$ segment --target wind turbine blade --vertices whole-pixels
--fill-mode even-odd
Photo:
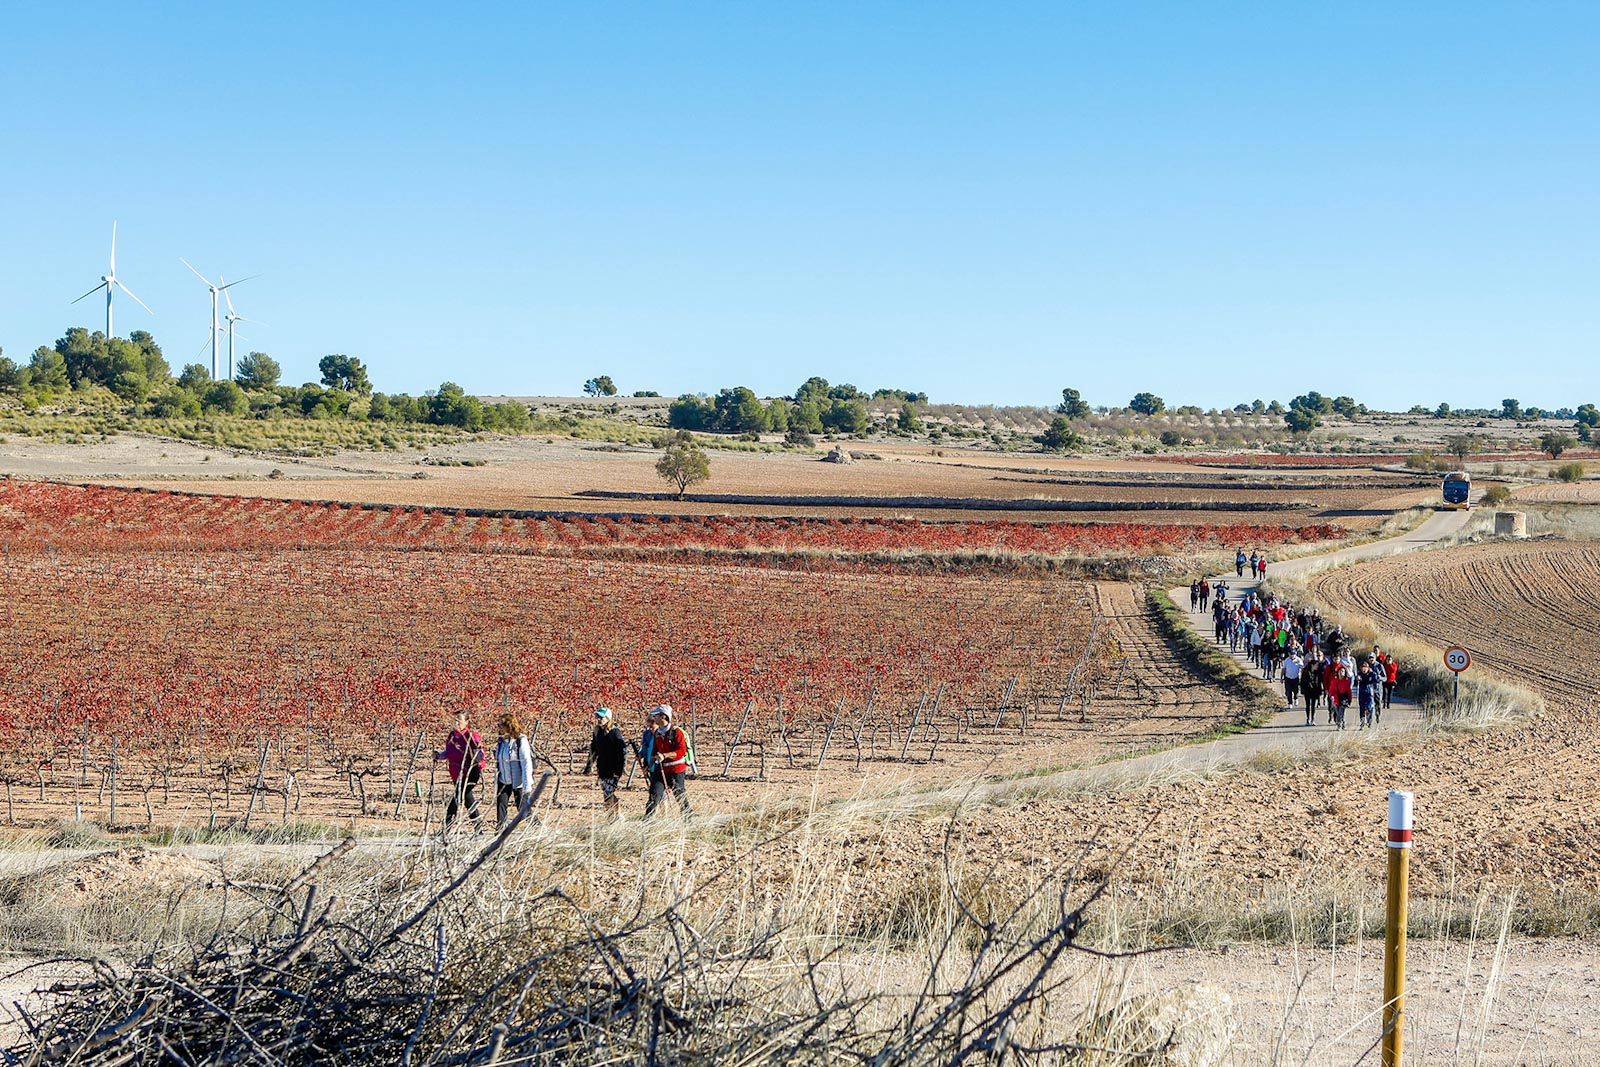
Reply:
[[[183,258],[179,257],[181,262],[187,267],[209,287],[215,287],[210,281]]]
[[[130,297],[138,303],[148,312],[153,315],[153,311],[118,279],[115,284]]]
[[[268,325],[260,320],[256,320],[251,318],[241,316],[237,316],[237,321],[244,321],[253,323],[259,325]]]
[[[234,337],[241,340],[246,340],[248,343],[250,339],[244,335],[233,332],[232,335]]]
[[[260,275],[250,276],[240,279],[239,278],[236,282],[221,286],[220,288],[225,289],[244,282],[260,277]],[[221,279],[219,275],[219,282]]]
[[[70,303],[74,304],[82,300],[106,287],[106,283],[103,282]]]
[[[211,348],[212,344],[212,340],[209,337],[202,345],[197,353],[195,358],[198,359],[205,354],[207,350]]]
[[[234,315],[234,308],[231,302],[231,296],[225,292],[229,287],[228,283],[221,286],[230,316]],[[219,282],[225,282],[225,278],[219,272]]]
[[[113,230],[111,246],[110,265],[110,274],[115,275],[115,252],[117,223],[114,219],[113,226]]]

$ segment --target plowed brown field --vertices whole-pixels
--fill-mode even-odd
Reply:
[[[1600,690],[1600,621],[1600,543],[1542,541],[1474,546],[1445,552],[1416,553],[1332,571],[1313,583],[1320,598],[1371,616],[1387,630],[1440,646],[1459,644],[1471,651],[1476,662],[1559,702],[1593,698]]]
[[[865,458],[848,465],[823,463],[819,454],[712,452],[712,479],[696,491],[747,501],[633,500],[590,495],[597,492],[660,494],[666,487],[653,470],[658,453],[648,448],[522,438],[486,438],[437,447],[430,453],[355,452],[315,458],[245,453],[121,434],[104,442],[70,445],[17,436],[0,442],[0,470],[19,475],[240,495],[393,504],[592,512],[641,511],[666,514],[803,515],[826,517],[866,514],[904,515],[937,520],[997,516],[1026,521],[1189,523],[1275,522],[1294,526],[1333,523],[1355,530],[1377,527],[1392,513],[1432,497],[1438,490],[1416,487],[1414,476],[1377,472],[1239,472],[1204,470],[1155,458],[1117,461],[1071,456],[941,449],[890,442],[849,442]],[[1083,501],[1119,506],[1115,511],[1051,511],[1051,501]],[[1206,502],[1201,510],[1163,510],[1156,506],[1174,501]],[[929,505],[929,498],[969,502],[959,508]],[[1046,501],[1037,511],[1027,507],[1030,500]],[[1258,510],[1267,503],[1285,510]]]
[[[1600,481],[1591,480],[1573,483],[1536,484],[1520,487],[1514,491],[1514,500],[1519,501],[1533,501],[1543,503],[1563,503],[1592,504],[1600,502]]]

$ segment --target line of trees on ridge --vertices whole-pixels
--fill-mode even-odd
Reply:
[[[40,346],[23,365],[0,353],[0,391],[19,397],[24,409],[33,410],[60,394],[102,387],[135,408],[135,414],[170,419],[216,414],[265,418],[355,419],[394,423],[424,423],[470,430],[526,430],[533,424],[526,406],[512,402],[485,404],[449,380],[422,396],[376,392],[361,359],[342,354],[329,354],[319,361],[320,380],[297,386],[280,384],[281,365],[268,354],[252,350],[238,361],[233,379],[213,380],[207,367],[199,363],[186,364],[175,377],[155,337],[146,331],[134,331],[125,339],[74,326],[52,346]]]

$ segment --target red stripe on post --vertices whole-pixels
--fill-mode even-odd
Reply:
[[[1406,829],[1388,828],[1388,841],[1391,843],[1411,843],[1413,830]]]

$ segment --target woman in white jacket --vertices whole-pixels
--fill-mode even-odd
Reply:
[[[499,724],[499,736],[494,751],[496,770],[496,811],[497,827],[504,828],[509,812],[519,811],[532,790],[533,759],[529,742],[515,714],[508,712],[501,717]]]

